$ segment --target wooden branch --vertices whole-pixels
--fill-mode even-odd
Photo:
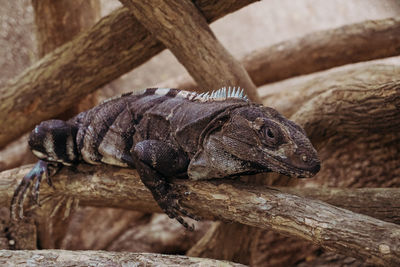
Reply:
[[[301,37],[286,41],[251,52],[242,58],[241,62],[250,76],[256,86],[260,86],[296,76],[308,74],[327,69],[348,64],[400,55],[400,18],[391,18],[380,20],[368,21],[347,25],[334,29],[319,31],[311,33]],[[159,84],[163,87],[196,88],[196,83],[188,75],[183,75]]]
[[[84,96],[143,63],[164,49],[165,47],[148,33],[135,19],[126,8],[121,8],[101,20],[93,27],[70,42],[57,49],[32,66],[0,89],[0,124],[4,126],[0,130],[0,148],[34,127],[39,122],[59,114],[78,101]],[[213,1],[199,0],[197,2],[210,22],[251,3],[256,0],[236,1]],[[215,8],[210,14],[206,13]]]
[[[51,52],[55,49],[71,40],[80,33],[94,25],[100,16],[100,4],[99,0],[91,0],[87,1],[75,0],[60,0],[56,1],[48,0],[32,0],[33,7],[36,26],[36,35],[38,42],[39,57],[42,57]],[[67,220],[63,220],[63,216],[55,216],[51,218],[49,213],[36,217],[37,235],[39,236],[35,242],[40,247],[51,248],[55,248],[59,247],[59,243],[63,240],[68,229],[70,216]],[[72,117],[83,110],[79,110],[79,103],[75,103],[75,105],[63,113],[59,115],[62,119],[68,119]],[[84,102],[88,104],[85,110],[95,105],[95,100],[94,93],[87,95],[85,99],[81,99],[80,103]],[[63,208],[59,210],[59,214],[65,213]],[[45,205],[54,206],[54,203],[49,202]],[[42,209],[46,212],[51,210]]]
[[[38,53],[40,58],[44,56],[58,47],[69,41],[84,29],[90,28],[99,17],[100,13],[100,4],[98,0],[80,1],[62,1],[40,0],[33,0],[32,3],[35,15],[36,33],[36,37],[38,44]]]
[[[361,94],[363,89],[366,90],[372,89],[373,87],[388,83],[400,82],[400,70],[400,66],[396,65],[376,64],[370,64],[362,66],[347,66],[343,68],[325,73],[321,73],[310,79],[300,82],[286,81],[279,84],[279,90],[275,90],[271,93],[265,92],[271,89],[273,85],[263,88],[260,92],[263,97],[263,105],[274,107],[287,117],[291,116],[298,111],[308,102],[319,95],[331,90],[338,89],[344,90],[348,87],[353,89],[348,92],[352,94],[359,92]]]
[[[313,98],[300,108],[291,118],[304,127],[309,137],[313,139],[325,139],[339,132],[344,135],[350,136],[369,135],[373,133],[378,133],[382,134],[396,132],[400,130],[399,118],[400,106],[400,79],[396,80],[380,84],[339,84],[323,93]]]
[[[167,255],[151,253],[114,252],[102,251],[79,251],[57,250],[19,250],[15,251],[7,250],[0,250],[0,265],[5,266],[91,266],[166,266],[240,266],[244,265],[232,262],[209,259],[190,257],[178,255]]]
[[[394,223],[400,225],[400,200],[396,201],[400,198],[400,188],[340,188],[304,188],[282,187],[278,187],[277,189],[283,192],[313,199],[317,199],[328,203],[332,205],[347,209],[352,211],[370,216],[385,221]]]
[[[335,207],[320,201],[307,199],[283,193],[277,189],[259,188],[231,181],[218,182],[198,182],[181,180],[176,182],[184,186],[179,188],[179,194],[186,197],[181,203],[205,218],[220,219],[228,221],[233,221],[248,225],[277,231],[284,234],[299,237],[313,242],[325,248],[343,254],[381,265],[395,265],[400,263],[400,225],[385,222],[340,208]],[[67,199],[78,199],[83,205],[111,206],[128,208],[149,211],[159,211],[150,193],[141,183],[135,170],[103,166],[79,165],[76,170],[63,169],[54,179],[56,191],[42,184],[41,193],[42,199],[51,196],[70,203]],[[8,205],[12,194],[22,176],[28,172],[30,165],[1,173],[1,187],[0,202],[4,205]]]
[[[170,50],[196,81],[200,88],[199,90],[204,92],[218,89],[225,86],[241,87],[245,88],[246,92],[250,99],[261,104],[261,100],[258,95],[256,87],[243,67],[222,45],[216,38],[207,23],[205,18],[191,1],[181,1],[165,0],[151,1],[129,0],[120,0],[150,32]]]
[[[308,74],[327,69],[348,64],[400,55],[400,18],[390,18],[381,20],[370,20],[358,23],[347,25],[334,29],[314,32],[301,37],[279,43],[256,50],[244,56],[241,60],[241,62],[250,76],[256,86],[260,86],[297,76]],[[189,89],[197,86],[194,80],[189,75],[183,75],[164,82],[160,83],[160,87],[174,87]]]
[[[400,18],[389,18],[389,19],[365,21],[358,23],[343,26],[338,28],[311,33],[299,38],[282,42],[272,46],[254,52],[244,57],[243,62],[254,82],[257,86],[278,81],[292,77],[311,73],[347,64],[394,56],[400,55]]]

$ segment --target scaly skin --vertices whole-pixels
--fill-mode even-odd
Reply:
[[[30,188],[34,184],[35,199],[38,203],[40,181],[45,177],[50,184],[50,177],[63,165],[69,166],[85,162],[91,164],[108,164],[137,169],[144,184],[152,193],[155,200],[169,217],[175,218],[187,228],[193,229],[181,216],[187,216],[198,219],[195,215],[190,214],[179,205],[179,198],[169,178],[176,177],[186,178],[194,180],[229,177],[238,175],[272,171],[295,177],[311,177],[319,171],[320,163],[316,152],[302,128],[285,118],[273,109],[252,103],[243,95],[243,91],[222,89],[209,95],[164,88],[160,89],[150,88],[139,94],[129,93],[109,100],[92,109],[78,115],[69,121],[52,120],[43,122],[34,129],[30,135],[29,144],[33,152],[40,160],[30,173],[24,177],[13,198],[11,208],[12,218],[17,219],[23,216],[23,202]]]

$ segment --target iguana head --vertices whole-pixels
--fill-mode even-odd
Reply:
[[[320,169],[320,162],[316,151],[313,147],[304,130],[293,122],[285,118],[274,109],[257,105],[251,105],[246,107],[242,107],[231,111],[229,118],[222,126],[217,134],[220,144],[226,152],[243,162],[250,162],[253,168],[262,168],[266,171],[272,171],[293,177],[310,177],[315,175]]]

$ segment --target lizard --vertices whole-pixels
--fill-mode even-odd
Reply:
[[[198,180],[232,177],[263,172],[276,172],[292,177],[313,177],[320,169],[320,159],[302,127],[289,120],[272,108],[251,102],[240,88],[225,87],[211,93],[199,93],[170,88],[149,88],[137,93],[127,93],[104,101],[96,107],[77,115],[68,121],[54,120],[43,121],[31,132],[28,143],[33,153],[39,160],[30,172],[24,177],[14,193],[11,204],[11,217],[15,220],[23,218],[23,204],[28,191],[32,191],[34,200],[39,204],[39,189],[43,178],[52,186],[51,178],[62,166],[74,166],[80,163],[99,164],[107,164],[137,169],[141,180],[150,191],[161,209],[171,218],[175,218],[188,229],[192,228],[181,216],[199,219],[181,207],[171,178],[183,178]]]

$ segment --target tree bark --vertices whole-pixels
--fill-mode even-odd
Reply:
[[[3,250],[0,253],[0,264],[4,266],[90,266],[161,266],[159,265],[187,266],[245,266],[240,264],[226,261],[222,261],[210,259],[205,259],[174,255],[168,255],[149,253],[110,252],[102,251],[79,251],[57,250],[21,250],[17,251]]]
[[[322,74],[318,77],[302,83],[295,83],[291,81],[276,85],[278,90],[264,98],[264,104],[275,108],[289,117],[294,113],[303,115],[299,118],[292,115],[291,119],[304,126],[313,143],[317,147],[322,163],[322,169],[318,175],[312,179],[299,180],[299,184],[318,190],[323,186],[344,187],[395,187],[400,185],[399,148],[395,144],[400,142],[400,136],[397,130],[387,132],[385,126],[393,128],[399,125],[399,119],[392,118],[393,114],[398,114],[399,98],[395,98],[399,82],[396,75],[400,70],[399,66],[381,65],[347,67],[343,70]],[[238,251],[237,254],[251,257],[241,259],[241,262],[259,266],[276,264],[289,265],[309,256],[313,257],[318,249],[306,242],[280,237],[275,234],[263,231],[252,237],[252,252],[247,254]],[[211,239],[214,249],[210,249],[209,245],[204,247],[204,251],[212,251],[212,256],[219,255],[218,259],[224,259],[228,260],[233,258],[224,258],[224,244],[234,242],[240,234],[221,236],[220,231],[216,231],[215,236]],[[342,96],[334,99],[322,96],[328,92],[337,92],[342,92]],[[277,175],[276,181],[286,181],[287,177]],[[388,124],[384,125],[386,120],[378,117],[388,115]],[[343,125],[336,120],[336,111],[339,119],[344,120]],[[243,229],[242,234],[248,236],[248,229]],[[382,113],[378,110],[379,102],[382,107]],[[361,115],[364,119],[358,124]],[[318,111],[314,112],[314,103]],[[202,253],[189,255],[205,255]],[[321,120],[319,116],[326,118]],[[196,251],[202,251],[199,247]]]
[[[247,71],[256,86],[260,86],[293,77],[312,73],[343,65],[348,64],[400,55],[400,18],[388,18],[388,19],[368,21],[347,25],[334,29],[320,31],[311,33],[301,37],[281,42],[274,45],[259,49],[248,54],[241,59],[241,62]],[[187,75],[183,75],[161,83],[159,87],[173,87],[189,89],[196,87],[196,83]]]
[[[130,9],[138,21],[169,49],[197,82],[200,91],[205,92],[218,89],[225,86],[240,87],[245,88],[246,92],[251,100],[259,103],[261,102],[255,86],[247,73],[243,67],[222,45],[217,39],[209,27],[205,18],[191,1],[146,1],[120,0],[124,5]]]
[[[72,1],[64,0],[55,1],[49,0],[32,0],[32,5],[35,13],[36,37],[38,45],[39,57],[41,58],[58,47],[70,41],[80,33],[94,25],[100,17],[100,2],[97,0],[91,0],[87,1],[77,0]],[[72,107],[58,116],[66,120],[79,113],[92,107],[96,104],[96,97],[93,92],[82,99]]]
[[[271,229],[281,233],[311,241],[328,249],[380,265],[395,265],[400,263],[400,226],[375,219],[370,217],[332,206],[321,201],[306,199],[296,196],[283,193],[276,189],[261,188],[232,181],[216,182],[198,182],[182,180],[176,182],[184,186],[178,188],[178,194],[183,196],[182,204],[193,212],[205,218],[220,219],[227,221],[233,221],[255,227]],[[110,206],[128,208],[149,211],[160,211],[150,193],[141,182],[135,170],[118,168],[107,166],[99,166],[79,165],[76,171],[65,168],[54,178],[55,190],[43,184],[41,191],[42,199],[50,198],[56,198],[65,203],[72,199],[85,205]],[[19,180],[14,177],[21,177],[28,172],[29,167],[2,172],[2,201],[10,202],[11,195]]]
[[[67,108],[85,95],[141,64],[164,49],[163,45],[155,40],[130,14],[127,9],[120,9],[103,19],[87,33],[80,36],[50,56],[28,69],[18,77],[0,89],[0,100],[3,104],[0,108],[0,114],[16,114],[16,116],[0,116],[1,125],[12,125],[0,131],[0,148],[34,126],[38,122],[55,116]],[[348,40],[356,40],[360,42],[358,47],[369,47],[370,43],[381,40],[384,48],[375,49],[382,54],[365,52],[363,60],[369,60],[368,55],[372,55],[376,58],[398,55],[397,42],[387,42],[385,38],[398,38],[398,19],[390,19],[368,23],[368,36],[381,36],[374,39],[363,38],[364,32],[360,31],[362,23],[353,25],[345,26],[350,28],[340,28],[331,32],[327,31],[319,33],[314,38],[311,33],[307,38],[314,40],[327,39],[333,42],[344,29],[349,32]],[[253,0],[229,2],[221,1],[212,4],[205,0],[195,2],[209,22],[210,22],[255,1]],[[264,63],[257,64],[253,59],[258,57],[256,52],[253,56],[247,56],[248,62],[242,62],[246,66],[254,66],[252,70],[248,70],[256,85],[260,86],[259,80],[263,80],[266,73],[277,73],[272,68],[268,71],[256,67],[270,63],[273,68],[278,68],[282,62],[272,65],[269,58],[280,58],[271,55],[266,59],[260,58]],[[303,43],[298,40],[285,42],[277,46],[284,50],[266,47],[265,51],[275,51],[280,54],[294,55],[293,49],[299,52],[303,50],[289,43]],[[335,55],[342,60],[331,60],[335,62],[343,61],[343,57],[350,60],[346,63],[358,62],[358,53],[343,56],[337,52]],[[323,47],[322,43],[318,50],[320,55],[332,54],[330,50],[322,51]],[[183,83],[174,83],[170,87],[182,87],[193,86]],[[322,69],[319,59],[313,63],[316,67],[315,71]],[[303,74],[297,69],[291,72]],[[90,36],[96,41],[91,43]],[[42,100],[35,96],[42,95]],[[253,73],[261,73],[259,77]],[[55,101],[48,102],[54,97]],[[64,75],[67,70],[69,75]],[[341,51],[338,47],[335,51]]]
[[[101,20],[88,31],[81,34],[76,38],[46,56],[0,89],[0,119],[1,125],[8,125],[0,129],[0,148],[29,130],[40,121],[56,116],[75,103],[84,96],[143,63],[164,49],[165,47],[148,33],[126,8],[121,8]],[[210,22],[253,2],[255,0],[237,1],[224,1],[212,2],[204,0],[196,2]],[[210,14],[206,13],[212,8],[216,8]]]
[[[304,81],[284,81],[278,84],[279,90],[275,90],[275,85],[266,86],[259,91],[263,98],[263,104],[274,108],[287,117],[290,117],[301,109],[313,98],[332,89],[339,88],[345,88],[349,86],[368,89],[375,84],[381,84],[393,82],[400,82],[400,65],[375,64],[360,65],[348,66],[336,70],[332,70],[324,73],[317,74],[313,77]]]
[[[82,164],[76,171],[66,168],[57,175],[56,191],[45,185],[41,190],[41,198],[47,196],[62,195],[65,202],[65,197],[71,197],[79,199],[81,205],[91,206],[110,207],[156,212],[160,211],[151,196],[141,183],[138,175],[135,170],[121,169],[112,166],[102,165],[97,173],[94,166]],[[400,224],[400,188],[369,188],[355,189],[333,188],[305,188],[271,187],[273,189],[280,192],[292,194],[303,197],[321,200],[336,206],[344,208],[389,222]],[[20,177],[23,177],[32,167],[32,165],[28,165],[18,168],[5,171],[0,173],[0,206],[9,206],[14,189],[17,187]],[[123,201],[128,193],[132,191],[131,201]],[[101,185],[97,185],[99,178],[108,177]],[[105,188],[97,188],[96,191],[90,191],[92,186],[100,186]],[[241,184],[230,180],[223,180],[229,184]],[[120,188],[126,188],[120,193]]]
[[[338,28],[310,33],[302,37],[282,42],[253,52],[243,58],[243,64],[256,85],[259,86],[296,76],[308,74],[342,65],[400,55],[400,18],[389,18],[381,20],[371,20],[343,26]]]
[[[36,32],[38,43],[39,57],[43,57],[55,49],[71,40],[78,34],[94,25],[100,16],[100,2],[97,0],[84,1],[80,0],[61,0],[57,1],[47,0],[33,0],[32,3],[35,14]],[[43,214],[36,216],[38,237],[37,242],[40,247],[53,248],[57,248],[66,234],[70,218],[63,220],[64,207],[58,210],[59,216],[54,216],[50,219],[50,213],[46,213],[46,208]],[[94,106],[96,102],[96,98],[93,92],[72,107],[61,114],[59,118],[68,119],[77,114]],[[46,205],[54,206],[54,203],[46,203]],[[29,155],[32,152],[28,151]]]
[[[347,188],[368,187],[400,187],[400,167],[399,160],[400,152],[398,144],[400,143],[400,134],[395,130],[391,132],[380,126],[382,122],[377,116],[379,111],[371,113],[369,125],[366,129],[365,122],[359,125],[364,131],[355,129],[348,124],[358,125],[359,109],[364,109],[366,115],[371,102],[363,98],[369,89],[376,90],[379,84],[383,90],[387,84],[399,81],[400,67],[395,65],[384,65],[370,64],[359,66],[349,66],[316,75],[312,78],[300,83],[295,80],[288,80],[262,89],[269,90],[275,87],[280,89],[266,95],[264,99],[264,104],[274,107],[292,119],[296,120],[293,115],[309,106],[311,101],[318,99],[325,101],[321,97],[328,91],[346,91],[342,99],[336,98],[338,116],[343,118],[343,112],[349,112],[344,122],[345,126],[342,132],[341,125],[334,119],[331,127],[327,121],[323,121],[323,126],[311,123],[312,127],[306,129],[318,151],[322,164],[321,172],[311,180],[298,180],[298,187],[307,187],[318,190],[324,187],[343,187]],[[267,248],[274,246],[276,251],[282,250],[292,257],[289,261],[280,264],[287,265],[320,255],[321,249],[312,248],[309,243],[302,242],[288,238],[277,245],[277,238],[272,239],[263,234],[260,239],[256,240],[256,250],[252,251],[252,264],[259,266],[270,264],[278,259],[283,259],[280,254],[272,255],[273,251]],[[379,102],[395,91],[396,87],[382,91],[384,94],[375,94],[370,100],[374,99]],[[318,128],[326,130],[330,134],[322,138],[312,132]],[[308,249],[308,254],[298,250],[298,246]],[[302,118],[301,120],[308,123],[313,121],[312,116],[308,119]],[[384,103],[382,107],[383,115],[389,105]],[[319,115],[327,117],[327,112]],[[391,124],[399,125],[398,120]],[[328,99],[326,107],[330,107]],[[352,105],[357,101],[359,105]],[[286,179],[282,175],[279,179]],[[320,108],[321,103],[316,102]],[[369,206],[374,207],[373,202]]]
[[[100,4],[98,0],[81,1],[83,0],[67,1],[33,0],[32,4],[35,13],[36,35],[38,45],[39,57],[41,58],[52,51],[56,48],[71,40],[84,29],[90,28],[99,17],[100,11]]]

